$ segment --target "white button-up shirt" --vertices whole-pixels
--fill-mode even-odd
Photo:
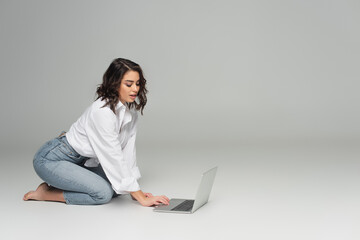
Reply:
[[[89,167],[96,166],[100,163],[115,192],[119,194],[125,194],[131,192],[141,190],[137,181],[141,176],[136,163],[136,151],[135,144],[136,134],[137,114],[136,110],[128,108],[119,101],[115,109],[115,113],[111,110],[109,106],[103,107],[106,102],[104,100],[98,99],[91,105],[71,127],[69,131],[65,134],[70,145],[81,155],[90,158],[84,165]]]

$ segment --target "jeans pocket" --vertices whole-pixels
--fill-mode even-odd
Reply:
[[[78,153],[70,146],[69,146],[67,142],[64,141],[65,136],[64,136],[59,139],[60,141],[59,151],[60,151],[69,157],[73,159],[82,159],[85,158]]]

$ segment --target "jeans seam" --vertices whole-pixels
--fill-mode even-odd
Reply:
[[[47,151],[45,155],[44,156],[40,156],[40,157],[45,159],[47,155],[60,145],[61,143],[58,142],[57,144]]]
[[[63,196],[66,204],[71,204],[71,203],[67,197],[67,195],[66,197],[67,193],[66,195],[67,191],[63,190]]]

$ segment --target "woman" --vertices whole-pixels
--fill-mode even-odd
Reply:
[[[67,204],[88,205],[103,204],[108,202],[115,196],[123,194],[129,194],[143,206],[150,206],[162,204],[169,205],[169,199],[165,196],[154,196],[150,193],[143,193],[137,181],[140,177],[140,173],[136,164],[135,140],[136,136],[137,110],[142,113],[147,100],[146,95],[146,81],[139,65],[129,60],[119,58],[114,60],[104,74],[102,83],[97,89],[98,98],[81,116],[71,127],[67,133],[63,132],[60,136],[44,144],[35,155],[33,163],[35,171],[45,182],[39,185],[36,191],[30,191],[24,195],[24,200],[36,200],[64,202]],[[134,100],[138,97],[139,103]]]

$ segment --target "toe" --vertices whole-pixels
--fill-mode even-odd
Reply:
[[[26,193],[23,198],[25,201],[30,199],[31,195],[33,192],[34,191],[29,191],[31,192]]]

